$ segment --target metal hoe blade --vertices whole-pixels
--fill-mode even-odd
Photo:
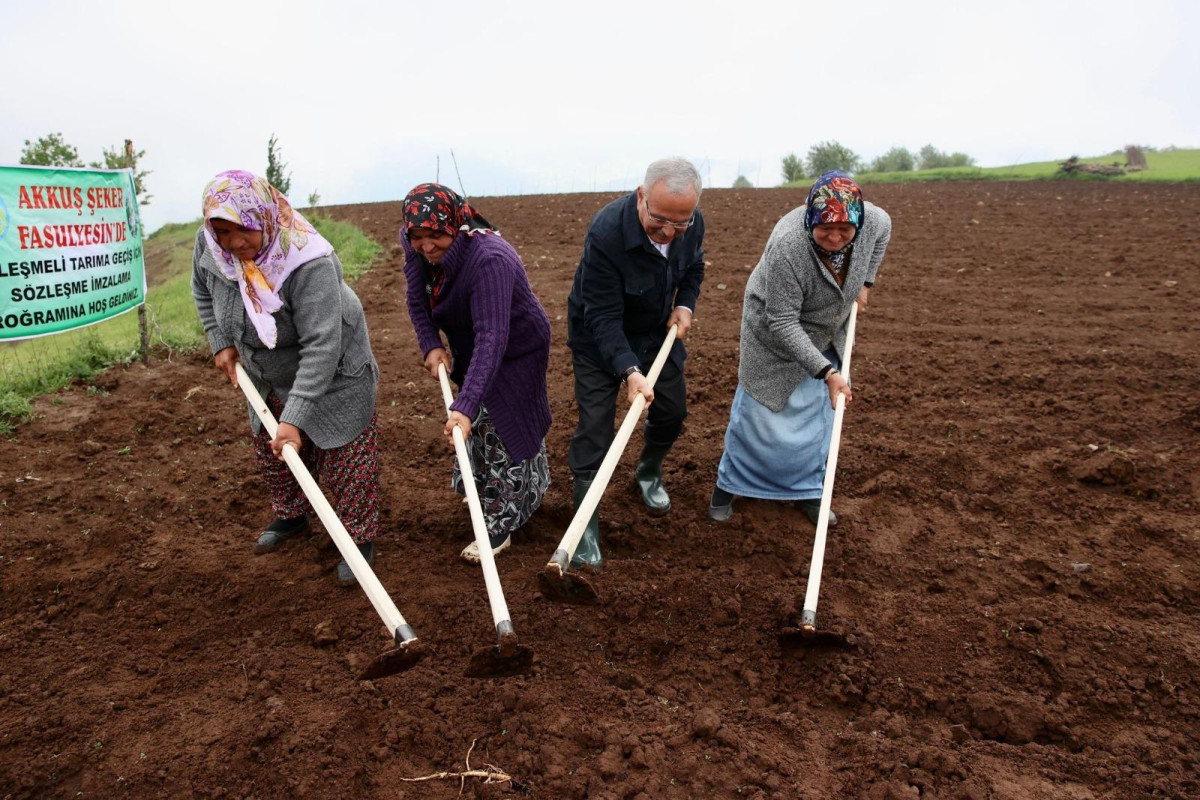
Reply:
[[[564,571],[558,564],[549,564],[538,573],[538,580],[544,595],[553,600],[583,605],[595,604],[599,602],[599,593],[592,582],[577,572]]]
[[[516,634],[509,631],[501,637],[498,644],[475,652],[471,658],[466,673],[468,677],[479,678],[504,677],[528,673],[532,667],[533,651],[530,647],[519,644]]]
[[[397,674],[405,671],[416,665],[425,655],[425,648],[419,640],[412,640],[401,644],[382,653],[370,662],[359,674],[358,680],[372,680]]]
[[[781,642],[789,644],[797,644],[820,648],[828,648],[849,649],[853,647],[843,633],[826,630],[818,630],[814,626],[802,625],[798,627],[784,627],[778,632],[778,637]]]
[[[843,630],[819,629],[816,626],[815,614],[805,611],[802,616],[799,626],[790,626],[782,628],[777,636],[783,644],[798,644],[815,648],[824,648],[847,649],[854,647],[854,643]]]

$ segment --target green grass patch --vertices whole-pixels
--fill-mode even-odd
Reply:
[[[6,391],[0,395],[0,434],[6,434],[11,432],[15,425],[29,421],[32,417],[32,409],[27,398],[23,397],[14,391]]]
[[[87,380],[113,364],[129,362],[138,356],[138,326],[136,310],[88,327],[51,336],[16,342],[0,343],[0,434],[32,418],[30,400],[68,385],[75,379]],[[204,345],[203,331],[191,297],[190,279],[197,222],[164,225],[144,242],[148,284],[146,312],[151,344],[185,352]],[[352,224],[314,215],[310,220],[333,245],[343,263],[348,283],[365,273],[382,252],[382,248]]]
[[[71,337],[71,342],[56,342],[49,348],[39,340],[30,340],[6,345],[9,349],[1,355],[3,368],[0,372],[0,433],[10,433],[14,426],[26,422],[33,417],[30,399],[57,390],[77,378],[90,378],[111,364],[121,360],[123,355],[136,356],[136,349],[124,355],[96,333],[100,325],[59,335],[55,338]]]
[[[195,221],[182,223],[166,223],[148,237],[147,242],[165,239],[179,239],[181,235],[185,234],[188,241],[192,240],[201,223],[200,219]]]
[[[342,264],[347,282],[352,284],[356,278],[365,273],[383,252],[383,248],[360,229],[351,223],[332,219],[318,212],[308,215],[308,219],[333,246]]]
[[[971,180],[1090,180],[1132,182],[1189,182],[1200,181],[1200,149],[1146,152],[1148,169],[1141,172],[1131,172],[1116,176],[1088,175],[1064,175],[1059,172],[1060,163],[1067,158],[1055,161],[1036,162],[998,167],[956,167],[888,173],[866,172],[857,173],[854,178],[862,185],[916,181]],[[1100,156],[1081,158],[1081,162],[1124,165],[1125,157],[1122,151]],[[809,188],[812,178],[787,184],[792,187]]]

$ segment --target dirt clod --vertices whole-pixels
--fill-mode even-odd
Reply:
[[[334,629],[332,621],[327,620],[320,623],[313,629],[313,643],[319,647],[323,647],[331,645],[335,643],[339,640],[339,636]]]
[[[721,726],[721,719],[719,714],[714,708],[705,708],[698,711],[692,720],[692,734],[697,737],[704,739],[712,738]]]

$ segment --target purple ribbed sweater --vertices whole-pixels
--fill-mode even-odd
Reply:
[[[495,428],[514,461],[518,463],[537,455],[551,422],[547,383],[550,330],[549,318],[532,290],[517,252],[496,233],[469,235],[459,232],[441,262],[445,275],[437,306],[430,310],[421,258],[411,247],[404,234],[400,238],[406,257],[405,268],[407,305],[423,356],[443,344],[437,330],[445,332],[453,359],[452,377],[461,388],[451,408],[474,420],[481,403],[486,406]]]

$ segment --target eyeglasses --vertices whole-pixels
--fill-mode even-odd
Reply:
[[[665,228],[670,227],[676,230],[683,231],[690,227],[694,223],[695,213],[685,221],[680,222],[663,218],[650,211],[648,204],[648,198],[642,198],[647,216],[660,227]]]

